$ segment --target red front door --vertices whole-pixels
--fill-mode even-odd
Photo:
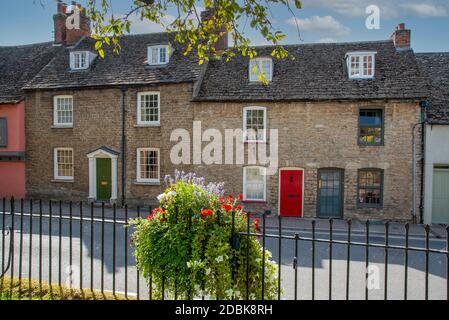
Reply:
[[[280,212],[281,216],[288,217],[302,217],[303,213],[302,211],[303,203],[303,170],[280,170]]]

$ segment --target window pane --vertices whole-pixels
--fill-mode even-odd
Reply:
[[[252,200],[264,200],[265,178],[263,174],[263,170],[259,168],[246,168],[246,198]]]
[[[370,125],[382,125],[382,110],[360,110],[360,124],[363,125],[369,126]]]
[[[250,60],[249,66],[250,70],[250,81],[259,81],[259,75],[263,72],[265,79],[265,80],[270,81],[272,80],[272,60],[270,59],[252,59],[254,60]]]
[[[366,76],[372,76],[373,74],[373,56],[369,55],[371,56],[364,56],[363,59],[363,75]]]
[[[57,150],[57,176],[60,177],[73,177],[73,151],[71,150],[67,150],[63,149],[65,150]]]
[[[73,99],[70,97],[66,97],[62,98],[57,98],[56,101],[56,124],[72,124],[73,122]]]
[[[358,196],[358,200],[359,204],[371,205],[380,206],[382,197],[382,172],[379,170],[363,170],[359,172],[359,179],[358,183],[359,185]]]
[[[358,56],[352,56],[350,60],[350,72],[351,76],[359,76],[360,74],[360,57]]]
[[[158,122],[159,120],[159,96],[156,94],[150,94],[146,95],[141,95],[141,106],[140,104],[141,112],[141,122]]]
[[[147,180],[159,180],[159,165],[158,150],[141,150],[140,153],[140,179]]]
[[[254,141],[264,141],[265,123],[265,110],[253,109],[246,109],[246,124],[247,140]]]
[[[359,143],[366,144],[382,144],[383,140],[383,110],[377,110],[361,109],[359,116],[359,126],[360,124],[359,133]]]
[[[159,53],[159,59],[160,63],[165,63],[166,61],[166,48],[162,47],[164,48],[160,48]]]
[[[271,67],[272,61],[270,60],[263,60],[262,63],[262,69],[264,73],[266,80],[271,80],[272,78],[272,65]]]
[[[158,52],[159,52],[158,48],[152,48],[151,51],[152,49],[151,53],[152,51],[151,63],[156,64],[158,63]]]
[[[361,127],[360,130],[360,135],[359,139],[360,143],[369,144],[381,144],[382,142],[382,128],[378,128],[378,127],[374,128],[366,127]]]
[[[7,146],[7,119],[5,118],[0,118],[0,146]]]
[[[380,190],[376,189],[365,189],[361,188],[362,189],[359,189],[359,204],[376,205],[380,205],[381,201]]]

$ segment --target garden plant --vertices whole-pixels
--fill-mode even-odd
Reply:
[[[205,179],[198,177],[192,173],[176,172],[175,177],[167,176],[165,180],[167,184],[167,190],[158,197],[161,206],[155,209],[145,218],[131,220],[130,227],[135,227],[132,240],[138,268],[151,287],[153,298],[188,299],[199,297],[218,299],[261,299],[264,287],[263,299],[274,299],[277,295],[277,265],[271,259],[271,253],[260,246],[258,234],[260,236],[259,219],[252,219],[251,215],[245,212],[241,204],[242,196],[224,196],[224,183],[205,183]],[[264,275],[264,286],[261,283]]]

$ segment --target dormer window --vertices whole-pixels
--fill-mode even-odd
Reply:
[[[167,45],[159,45],[155,46],[152,46],[148,47],[148,64],[151,65],[163,65],[168,64],[169,60],[169,46]]]
[[[77,52],[71,52],[70,55],[70,68],[73,70],[84,70],[89,68],[90,61],[89,56],[89,52],[87,51],[79,51]]]
[[[273,70],[273,66],[272,59],[270,58],[255,58],[250,60],[249,71],[249,76],[250,82],[255,82],[272,81]]]
[[[348,75],[350,79],[370,79],[374,78],[375,70],[375,58],[376,52],[353,52],[346,55]]]

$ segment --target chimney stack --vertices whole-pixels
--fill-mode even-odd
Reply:
[[[54,15],[55,39],[54,43],[58,45],[68,45],[68,46],[76,44],[83,36],[91,36],[90,21],[82,10],[81,12],[81,5],[74,1],[72,1],[71,6],[69,6],[60,0],[57,0],[57,13]],[[80,16],[77,16],[78,12]]]
[[[396,28],[391,37],[394,43],[395,47],[399,50],[410,50],[411,48],[411,30],[405,28],[405,23],[400,23]]]
[[[219,52],[226,50],[228,47],[228,34],[227,30],[224,27],[220,30],[216,29],[214,32],[218,34],[223,34],[220,38],[215,45],[215,49],[218,53]],[[215,9],[211,8],[201,12],[201,20],[202,22],[211,20],[213,18]]]

